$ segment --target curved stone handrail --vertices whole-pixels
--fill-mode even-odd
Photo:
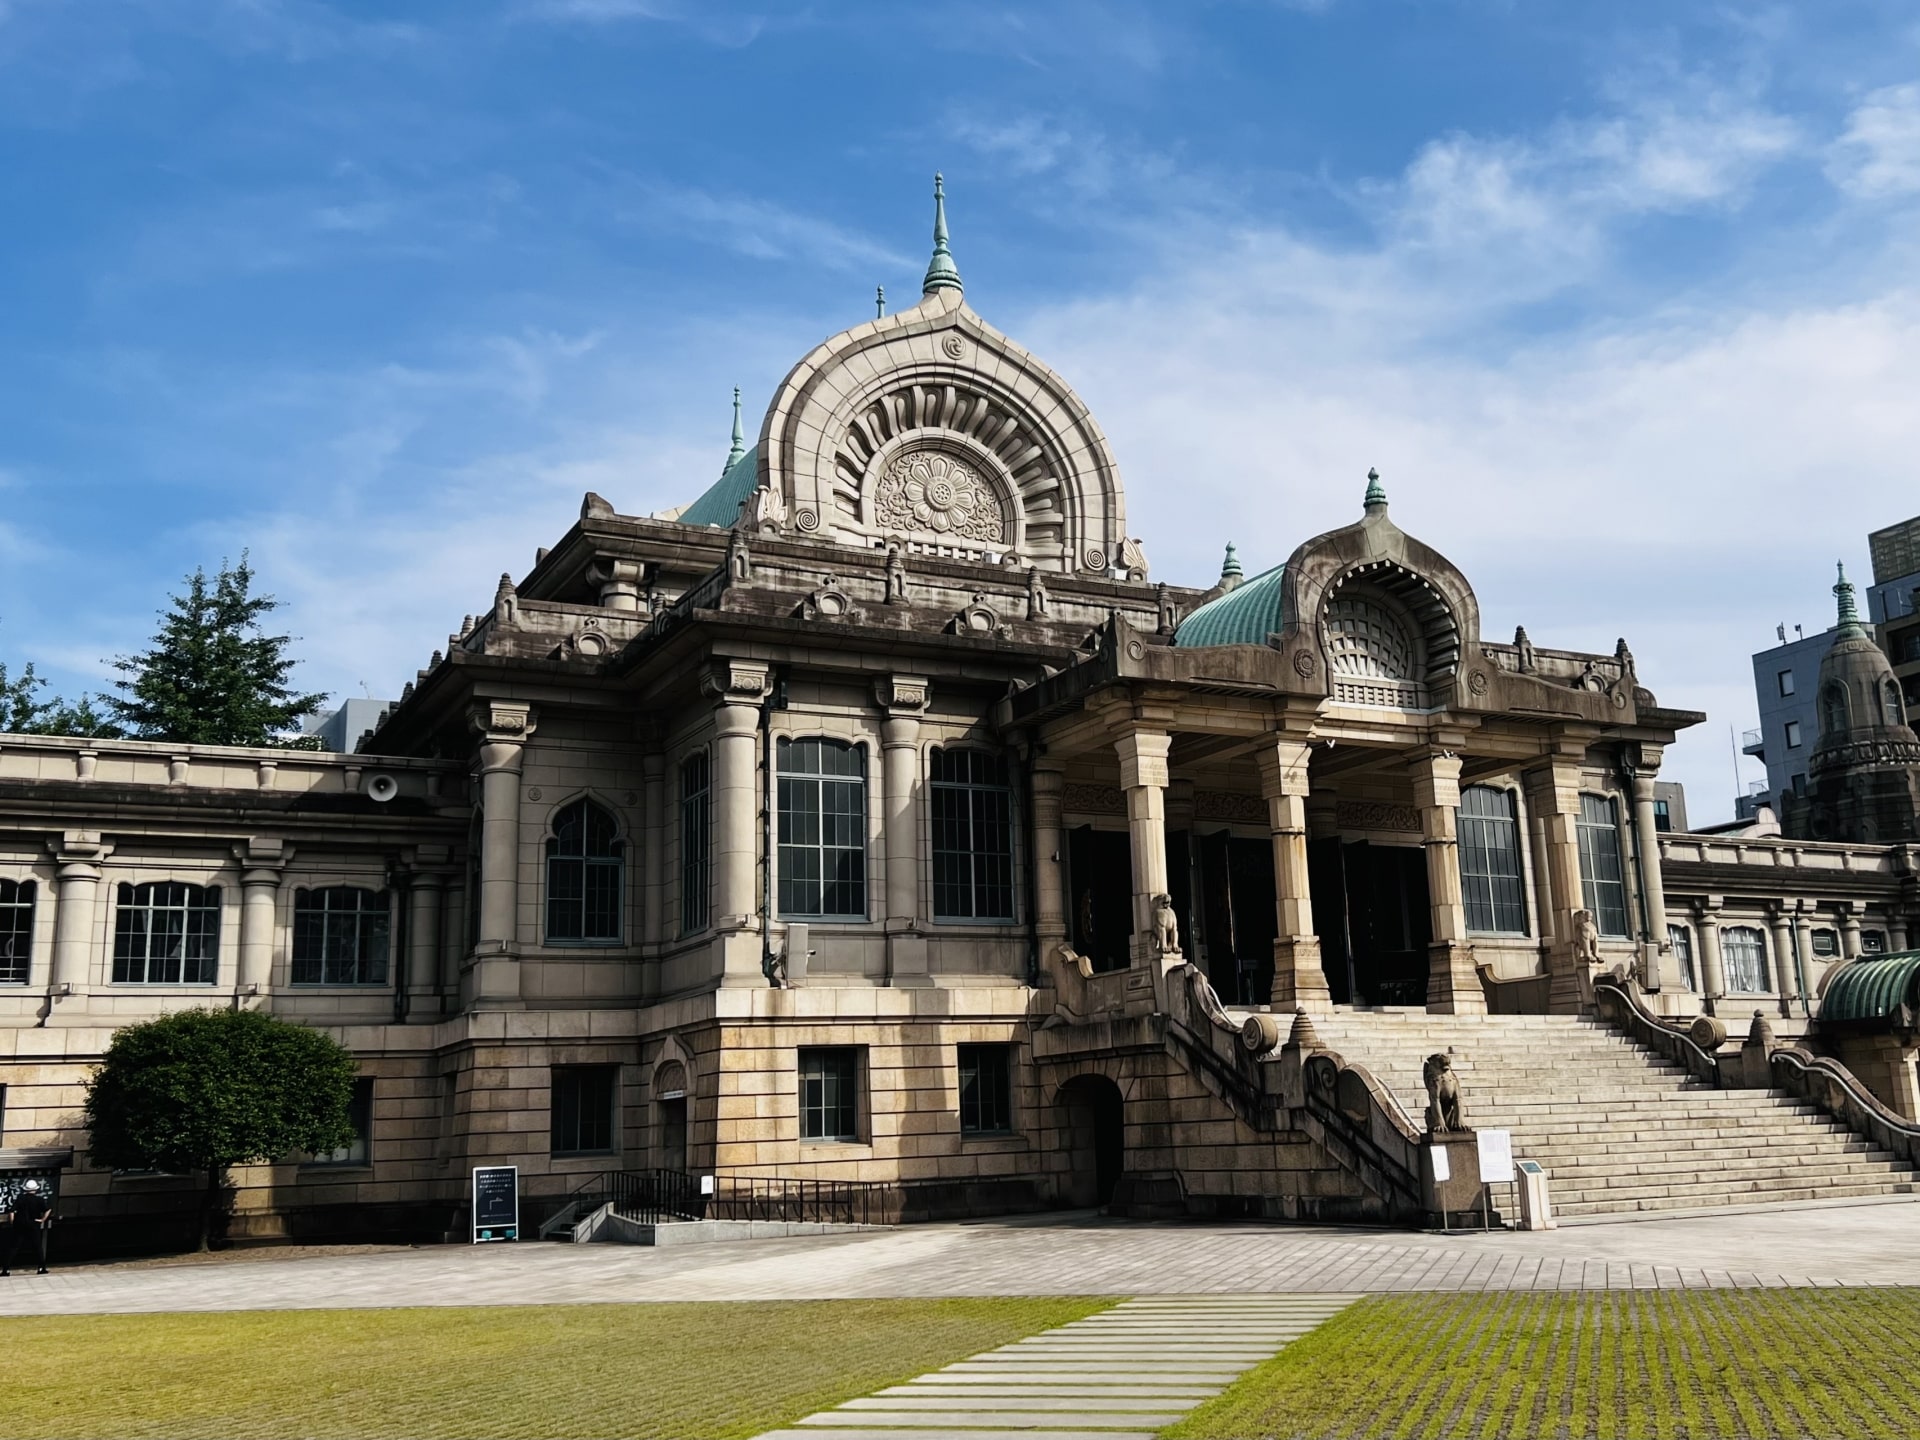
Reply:
[[[1668,1060],[1681,1065],[1697,1078],[1712,1084],[1719,1084],[1719,1064],[1714,1056],[1695,1043],[1687,1033],[1670,1025],[1650,1010],[1628,985],[1611,975],[1603,975],[1594,979],[1594,996],[1602,1018]]]
[[[1306,1112],[1324,1128],[1316,1138],[1338,1159],[1345,1159],[1338,1144],[1327,1143],[1336,1139],[1351,1150],[1351,1166],[1374,1191],[1414,1212],[1422,1208],[1418,1149],[1421,1136],[1391,1092],[1363,1066],[1349,1063],[1335,1051],[1322,1050],[1305,1057],[1302,1075]]]
[[[1779,1087],[1828,1113],[1855,1133],[1908,1164],[1920,1164],[1920,1125],[1901,1117],[1873,1095],[1847,1067],[1835,1059],[1817,1056],[1799,1046],[1785,1046],[1771,1052],[1770,1073]]]

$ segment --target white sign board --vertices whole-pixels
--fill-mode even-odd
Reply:
[[[703,1174],[700,1178],[700,1192],[702,1196],[714,1196],[716,1192],[715,1176]]]
[[[1448,1150],[1443,1146],[1431,1146],[1430,1155],[1434,1181],[1438,1184],[1450,1181],[1450,1164]]]
[[[1511,1131],[1498,1129],[1484,1129],[1477,1132],[1477,1156],[1480,1182],[1485,1183],[1511,1183],[1514,1178],[1514,1167]]]

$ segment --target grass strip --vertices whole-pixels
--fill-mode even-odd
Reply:
[[[968,1356],[1105,1309],[1111,1300],[1047,1298],[686,1303],[0,1318],[0,1434],[11,1440],[174,1440],[178,1437],[339,1440],[542,1440],[546,1437],[630,1437],[634,1440],[726,1440],[753,1435]]]

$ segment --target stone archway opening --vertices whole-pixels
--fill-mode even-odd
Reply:
[[[1117,1084],[1103,1075],[1085,1074],[1068,1081],[1061,1087],[1057,1098],[1070,1166],[1067,1190],[1069,1204],[1081,1208],[1106,1205],[1111,1199],[1125,1167],[1124,1099]]]

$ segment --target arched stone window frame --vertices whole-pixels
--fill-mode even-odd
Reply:
[[[1906,723],[1905,709],[1898,682],[1892,679],[1887,679],[1882,684],[1882,695],[1881,699],[1884,723],[1889,726],[1898,726]]]
[[[1720,940],[1726,988],[1729,994],[1770,994],[1772,989],[1773,960],[1765,927],[1759,924],[1729,924],[1721,928]],[[1757,984],[1742,983],[1756,980]]]
[[[1316,640],[1328,666],[1328,679],[1334,703],[1418,711],[1430,709],[1435,691],[1451,683],[1458,669],[1465,636],[1463,618],[1441,585],[1393,560],[1373,560],[1344,569],[1330,579],[1320,595],[1315,613]],[[1341,656],[1349,650],[1337,640],[1347,630],[1337,619],[1343,606],[1358,604],[1373,608],[1405,634],[1409,652],[1403,677],[1376,677],[1341,665]]]
[[[553,948],[604,948],[624,945],[628,927],[629,829],[620,808],[595,789],[577,790],[554,803],[548,810],[541,845],[541,944]],[[583,804],[608,816],[613,834],[610,854],[572,856],[556,854],[560,823],[568,811]],[[579,858],[582,883],[580,936],[556,935],[554,881],[556,862],[564,864]],[[614,870],[613,934],[589,934],[586,885],[595,870]],[[583,836],[583,849],[590,842]]]
[[[1843,733],[1851,727],[1851,703],[1845,686],[1838,681],[1830,681],[1820,690],[1820,718],[1821,734],[1826,735]]]
[[[385,989],[393,982],[396,921],[393,892],[386,887],[346,880],[334,882],[307,881],[292,891],[288,935],[288,985],[306,989],[320,988]],[[338,978],[340,957],[326,956],[337,937],[351,933],[357,951],[351,964],[356,976],[372,969],[375,978]],[[335,904],[348,895],[355,896],[355,905]],[[368,953],[377,939],[378,957]],[[327,978],[328,965],[333,965],[335,978]],[[376,897],[378,904],[368,905],[365,897]]]

